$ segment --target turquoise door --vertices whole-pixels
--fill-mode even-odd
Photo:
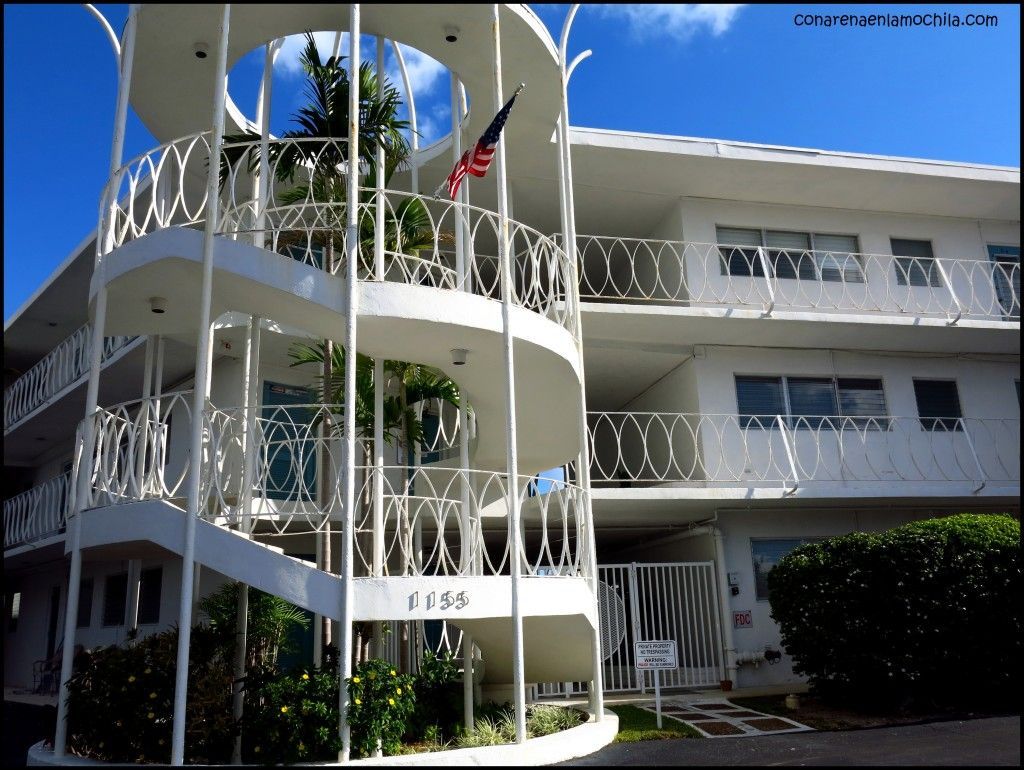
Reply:
[[[311,433],[308,427],[313,420],[314,410],[295,405],[309,405],[315,398],[309,389],[265,381],[263,389],[262,413],[264,440],[269,477],[265,480],[265,496],[270,499],[286,501],[310,501],[316,493],[316,442],[310,438]]]

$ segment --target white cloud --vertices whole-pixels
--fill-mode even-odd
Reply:
[[[649,38],[662,35],[685,41],[706,28],[713,36],[719,36],[729,29],[743,5],[736,4],[623,4],[594,6],[602,16],[626,20],[632,35],[641,38]]]
[[[446,72],[445,66],[418,50],[399,43],[412,90],[418,101],[426,94],[430,92],[443,77]],[[387,74],[390,80],[404,93],[404,85],[396,61],[392,58],[391,64],[387,69]]]
[[[275,67],[285,75],[302,75],[300,59],[301,54],[306,44],[305,34],[290,35],[285,39],[275,62]],[[335,38],[335,32],[314,32],[314,38],[323,61],[333,54]],[[343,31],[340,52],[343,56],[347,54],[348,46],[348,34]]]

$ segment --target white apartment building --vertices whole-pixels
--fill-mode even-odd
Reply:
[[[765,574],[799,542],[957,512],[1020,512],[1020,169],[571,127],[563,144],[565,54],[526,5],[500,5],[500,58],[491,45],[492,6],[153,6],[138,7],[124,31],[119,126],[128,102],[162,145],[125,163],[116,130],[103,221],[5,324],[4,668],[6,687],[40,688],[43,662],[82,646],[124,643],[132,626],[148,634],[196,617],[195,601],[231,579],[283,596],[316,617],[299,658],[317,660],[326,618],[344,650],[351,619],[411,628],[374,650],[411,666],[425,647],[448,647],[475,672],[476,696],[523,701],[589,691],[640,692],[653,684],[633,667],[633,641],[673,639],[680,662],[662,681],[676,688],[751,687],[799,682],[770,614]],[[261,115],[245,116],[216,84],[242,55],[304,30],[355,29],[419,49],[450,68],[456,131],[413,155],[384,188],[365,181],[349,136],[313,144],[269,136],[270,93]],[[374,358],[376,388],[365,431],[317,401],[316,366],[292,366],[291,346],[327,338]],[[413,448],[383,441],[384,358],[435,365],[460,386],[460,406],[421,400],[426,437]],[[296,204],[276,174],[274,145],[306,153],[308,171],[333,151],[358,208],[310,194]],[[468,182],[454,201],[431,194],[521,81],[529,86],[516,102],[487,178]],[[429,215],[430,243],[409,250],[378,234],[416,199]],[[224,148],[214,137],[262,128],[263,137]],[[342,244],[332,268],[318,242],[335,228]],[[351,234],[366,221],[376,222],[364,252]]]

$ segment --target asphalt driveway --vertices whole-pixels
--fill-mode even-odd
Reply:
[[[848,766],[871,765],[1020,765],[1020,716],[937,722],[919,725],[835,732],[794,733],[760,737],[662,740],[631,743],[613,744],[593,754],[561,764],[570,765],[839,765]]]

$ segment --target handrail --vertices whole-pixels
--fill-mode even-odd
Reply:
[[[815,482],[968,482],[978,491],[989,482],[1019,482],[1020,419],[983,418],[929,419],[895,416],[869,417],[829,416],[801,417],[653,412],[588,412],[592,462],[591,476],[594,486],[680,484],[754,486],[773,483],[789,484],[791,490]]]
[[[89,354],[91,346],[91,327],[87,324],[76,330],[10,385],[4,392],[4,431],[9,430],[15,424],[47,402],[58,393],[87,374],[89,366]],[[137,336],[105,337],[101,361],[104,362],[138,338]]]
[[[22,493],[4,500],[4,549],[33,542],[58,533],[65,528],[71,492],[71,474],[69,470]]]
[[[508,531],[512,517],[507,516],[508,480],[505,474],[428,465],[412,466],[401,464],[383,468],[386,575],[509,575],[512,536],[520,538],[523,574],[586,575],[588,567],[582,488],[561,481],[542,494],[528,495],[533,477],[519,476],[522,529],[517,534]],[[336,435],[321,436],[319,416],[339,410],[340,406],[317,404],[205,410],[202,476],[200,484],[201,516],[220,525],[233,525],[250,515],[260,533],[273,536],[317,532],[341,518],[342,500],[336,484],[329,484],[325,499],[316,478],[326,468],[335,478],[341,475],[344,442]],[[158,498],[183,506],[189,459],[169,442],[172,417],[177,431],[187,431],[191,416],[188,390],[96,410],[92,453],[94,474],[84,507],[115,505]],[[357,459],[356,558],[368,575],[372,569],[373,497],[377,476],[375,467]],[[255,444],[254,467],[246,473],[241,438],[247,430]],[[459,436],[459,430],[442,432],[428,444],[435,449]],[[363,457],[372,458],[369,440],[356,444]],[[244,479],[252,479],[252,495],[242,495]],[[252,509],[242,511],[247,499]]]
[[[270,140],[267,170],[273,183],[265,201],[254,198],[253,176],[259,166],[260,140],[225,142],[219,196],[219,235],[232,238],[246,238],[299,261],[322,268],[328,260],[333,273],[345,270],[345,196],[340,192],[347,149],[345,139],[294,138]],[[499,297],[499,273],[486,253],[495,253],[501,224],[496,213],[479,207],[401,191],[385,190],[381,199],[386,208],[384,240],[385,270],[380,276],[374,271],[372,243],[361,243],[358,273],[361,280],[393,281],[469,292],[491,298]],[[104,200],[114,200],[111,244],[114,249],[133,239],[169,227],[199,227],[204,221],[207,193],[200,183],[211,153],[208,131],[168,142],[127,162],[108,182]],[[512,221],[508,235],[514,276],[513,303],[551,319],[576,335],[575,310],[578,294],[568,256],[553,240],[526,225]],[[376,189],[361,188],[359,210],[361,240],[374,237],[377,200]],[[466,276],[458,276],[449,254],[456,227],[468,230]],[[324,180],[323,169],[337,168],[337,176]],[[333,249],[333,259],[325,259],[326,249]],[[278,173],[286,162],[290,171]]]
[[[582,235],[577,237],[581,300],[709,307],[751,306],[764,308],[767,315],[780,309],[899,314],[945,317],[950,325],[966,319],[1020,322],[1020,264],[992,262],[985,258],[927,259],[910,256],[761,247],[728,244]]]

